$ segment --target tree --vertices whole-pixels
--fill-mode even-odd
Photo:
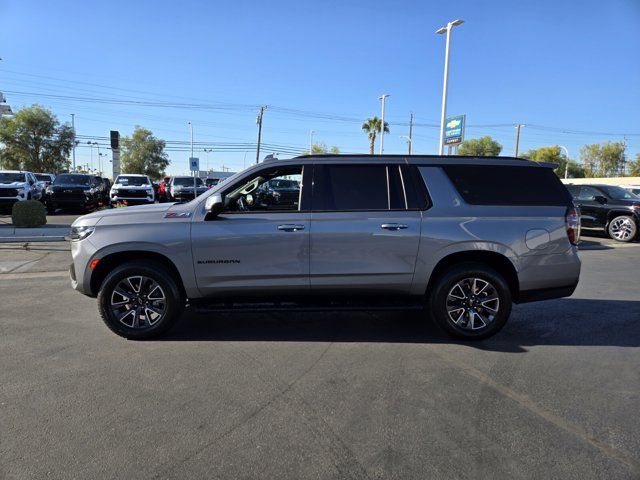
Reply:
[[[375,141],[378,133],[380,133],[382,129],[381,120],[376,116],[366,119],[361,128],[364,132],[368,133],[370,143],[369,148],[369,153],[372,154],[374,153],[375,145]],[[390,133],[388,122],[384,121],[384,133]]]
[[[627,167],[627,172],[629,176],[640,176],[640,154],[639,152],[636,156],[635,160],[629,162],[628,166]]]
[[[123,137],[121,140],[121,147],[122,151],[121,155],[122,169],[123,173],[138,174],[143,174],[148,176],[153,179],[161,178],[170,162],[168,156],[164,151],[165,145],[165,141],[154,137],[151,131],[140,126],[136,126],[131,137]]]
[[[37,172],[46,172],[57,173],[68,170],[70,163],[68,157],[73,147],[74,137],[73,129],[67,124],[60,124],[56,116],[52,112],[37,105],[20,110],[14,117],[4,117],[0,119],[0,143],[5,145],[0,151],[0,166],[7,169],[19,169]]]
[[[337,155],[341,153],[337,146],[333,146],[328,149],[327,145],[323,142],[319,142],[317,143],[313,143],[312,148],[311,154],[314,155],[326,154],[329,153]],[[305,150],[301,155],[309,155],[309,150]]]
[[[498,156],[502,149],[502,145],[501,145],[489,136],[485,136],[480,138],[467,140],[461,143],[458,149],[458,155],[469,156]]]
[[[533,150],[531,150],[523,155],[523,157],[537,162],[553,163],[559,165],[554,171],[560,178],[564,178],[566,169],[569,178],[580,178],[585,176],[584,168],[576,162],[569,159],[562,155],[560,146],[546,146]]]
[[[621,174],[624,164],[625,142],[608,142],[603,144],[596,144],[586,145],[580,149],[580,154],[585,170],[586,177],[602,177],[617,176]]]

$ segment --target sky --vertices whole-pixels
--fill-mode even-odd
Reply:
[[[0,0],[0,90],[14,110],[36,103],[51,109],[62,122],[69,122],[74,112],[77,135],[82,141],[76,152],[78,164],[97,163],[97,152],[85,143],[97,139],[106,154],[110,129],[129,136],[138,124],[166,141],[171,163],[168,172],[175,175],[188,171],[190,120],[194,125],[195,152],[203,168],[239,170],[255,161],[258,105],[265,105],[262,155],[273,153],[284,159],[308,149],[311,129],[315,140],[349,153],[368,152],[368,139],[360,126],[367,117],[380,114],[380,94],[388,93],[385,115],[391,130],[385,137],[385,153],[405,153],[410,111],[414,113],[414,153],[437,153],[443,75],[445,39],[434,31],[457,17],[466,22],[452,31],[447,115],[467,114],[466,139],[490,135],[503,145],[503,155],[513,155],[517,123],[522,125],[520,152],[548,145],[564,145],[575,159],[583,144],[626,140],[629,158],[640,152],[640,0],[432,1],[288,0],[252,1],[82,1]]]

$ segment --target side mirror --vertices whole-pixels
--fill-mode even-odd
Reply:
[[[608,201],[606,197],[601,195],[596,195],[595,197],[594,195],[594,200],[601,204],[606,204]]]
[[[224,210],[224,206],[221,194],[214,194],[207,198],[205,205],[205,210],[209,213],[214,217],[218,215]]]
[[[35,182],[33,180],[29,180],[29,184],[32,186],[33,186]]]

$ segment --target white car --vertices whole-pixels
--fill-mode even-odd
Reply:
[[[122,174],[116,178],[110,190],[110,201],[112,205],[119,203],[126,203],[127,205],[136,204],[151,204],[155,203],[155,194],[152,182],[147,175],[135,174]]]
[[[10,171],[0,171],[0,206],[11,206],[18,201],[31,200],[41,200],[43,191],[42,187],[32,172],[18,171]]]

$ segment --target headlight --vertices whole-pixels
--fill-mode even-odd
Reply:
[[[153,189],[151,188],[150,188],[145,191],[149,194],[152,194],[153,193]]]
[[[18,193],[23,193],[25,192],[25,188],[23,187],[18,187],[17,190]]]
[[[70,240],[75,241],[79,241],[84,239],[91,235],[94,231],[96,227],[83,226],[78,227],[71,227]]]
[[[46,193],[53,193],[53,189],[52,186],[47,186],[46,189]]]

